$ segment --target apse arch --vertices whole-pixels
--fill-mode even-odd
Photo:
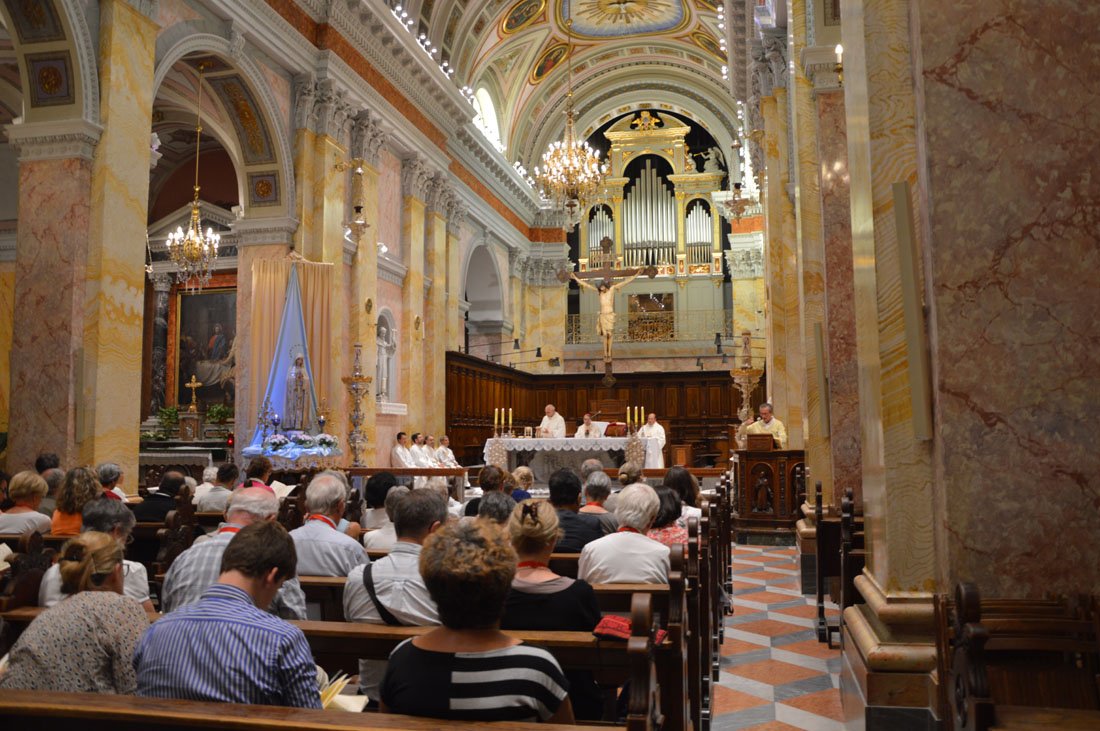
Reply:
[[[467,315],[467,321],[471,323],[484,322],[500,322],[504,320],[504,297],[503,280],[495,257],[485,243],[480,243],[471,249],[465,265],[464,284],[465,297],[470,306]]]
[[[243,173],[246,185],[241,197],[241,208],[253,216],[270,216],[287,215],[295,198],[295,181],[293,167],[293,155],[285,122],[278,113],[278,106],[257,65],[233,45],[230,40],[212,33],[199,32],[184,36],[172,43],[158,41],[156,65],[154,76],[154,99],[159,92],[169,72],[176,63],[196,54],[209,54],[217,58],[239,74],[246,94],[236,102],[244,108],[250,107],[248,95],[254,100],[257,113],[255,120],[259,134],[263,135],[271,146],[272,162],[244,160]],[[234,129],[234,135],[243,150],[249,143],[244,129]]]

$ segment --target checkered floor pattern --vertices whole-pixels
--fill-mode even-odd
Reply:
[[[727,618],[722,654],[720,680],[713,697],[713,728],[717,731],[783,731],[794,728],[809,731],[838,731],[844,728],[839,689],[840,653],[817,641],[813,625],[816,614],[813,598],[800,595],[797,549],[785,547],[735,546],[733,586],[734,615]],[[836,617],[836,608],[828,609],[830,617]]]

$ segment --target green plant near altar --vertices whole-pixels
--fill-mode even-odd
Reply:
[[[215,403],[207,408],[205,416],[207,423],[224,425],[229,419],[233,418],[234,414],[232,407],[225,404]]]
[[[157,413],[157,421],[159,428],[156,433],[156,438],[160,440],[166,440],[172,438],[179,424],[179,410],[177,406],[161,407]]]

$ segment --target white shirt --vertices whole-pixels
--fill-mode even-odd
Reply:
[[[415,626],[439,625],[437,609],[427,590],[419,571],[420,545],[403,541],[396,543],[388,556],[373,563],[372,574],[376,596],[389,613],[404,625]],[[367,591],[363,581],[363,567],[357,567],[348,574],[344,595],[344,615],[346,621],[376,624],[384,624]],[[386,661],[360,660],[360,687],[371,700],[379,700],[379,686],[386,670]]]
[[[365,550],[356,540],[334,528],[329,520],[316,516],[311,516],[302,526],[290,532],[297,554],[297,575],[302,576],[345,576],[356,566],[370,562]]]
[[[233,491],[219,485],[214,485],[198,500],[197,509],[200,512],[215,512],[224,513],[226,509],[228,501]]]
[[[416,468],[415,461],[410,449],[400,444],[396,444],[391,451],[391,466],[395,468]]]
[[[410,449],[414,461],[416,466],[422,468],[434,468],[438,466],[433,455],[426,445],[418,445],[414,444]]]
[[[382,527],[365,532],[362,539],[364,547],[369,550],[392,550],[396,541],[396,535],[394,523],[387,523]]]
[[[147,572],[145,566],[140,563],[124,559],[124,594],[138,601],[143,602],[150,599]],[[45,607],[52,607],[69,595],[62,592],[61,585],[60,565],[55,563],[44,574],[40,585],[38,597],[38,605]]]
[[[16,513],[10,512],[0,514],[0,533],[11,534],[22,534],[30,532],[49,533],[51,529],[51,519],[36,510]]]
[[[574,436],[577,438],[599,438],[603,436],[603,430],[598,424],[593,423],[587,427],[583,424],[578,428]]]
[[[383,506],[382,508],[370,508],[364,511],[362,515],[361,527],[365,530],[371,530],[383,527],[390,522]]]
[[[622,530],[586,544],[582,550],[578,565],[578,577],[590,584],[605,583],[667,583],[670,561],[670,548],[641,534]]]
[[[553,438],[564,438],[566,434],[566,427],[564,419],[560,413],[555,412],[552,416],[544,416],[539,428],[538,436],[549,436]]]
[[[459,467],[459,466],[452,450],[449,447],[441,446],[435,451],[435,459],[442,465],[449,467]]]

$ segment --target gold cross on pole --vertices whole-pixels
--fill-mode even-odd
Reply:
[[[189,413],[197,413],[197,389],[202,387],[204,384],[197,381],[196,377],[193,373],[189,382],[183,385],[185,388],[189,388],[192,392],[192,399],[187,411]]]

